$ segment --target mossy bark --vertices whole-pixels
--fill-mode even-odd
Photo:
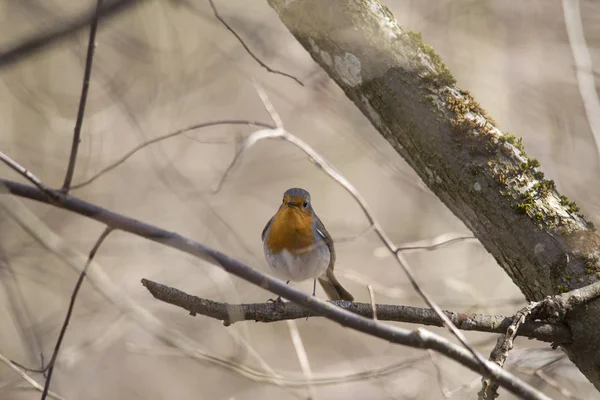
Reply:
[[[558,194],[553,181],[545,178],[538,161],[527,156],[520,141],[502,132],[468,92],[457,87],[455,79],[434,50],[423,42],[420,35],[403,29],[385,6],[373,0],[267,0],[287,28],[356,105],[393,147],[414,169],[428,186],[473,232],[529,300],[540,300],[546,296],[584,286],[598,279],[598,250],[600,239],[592,225],[586,222],[575,204]],[[600,322],[600,300],[568,314],[568,322],[575,342],[564,346],[569,357],[596,387],[600,389],[600,336],[596,332]]]

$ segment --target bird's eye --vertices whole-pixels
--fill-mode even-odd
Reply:
[[[308,202],[306,201],[303,202],[303,206],[304,208],[308,207]]]

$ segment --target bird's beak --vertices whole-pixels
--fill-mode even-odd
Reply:
[[[290,207],[295,207],[297,208],[298,206],[294,201],[290,200],[289,199],[286,203],[287,206]]]

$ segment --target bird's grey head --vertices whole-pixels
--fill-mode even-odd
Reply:
[[[307,209],[310,209],[311,205],[310,200],[310,196],[309,192],[303,189],[299,188],[290,188],[284,193],[283,198],[283,203],[289,206],[294,207],[299,207]]]

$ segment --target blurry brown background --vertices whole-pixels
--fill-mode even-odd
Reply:
[[[250,79],[261,82],[289,130],[311,144],[359,189],[396,244],[471,233],[446,209],[319,68],[282,25],[265,0],[216,0],[220,13],[264,63],[302,79],[306,87],[262,69],[214,17],[207,1],[191,0],[191,7],[153,0],[100,26],[75,183],[87,179],[142,141],[197,123],[220,119],[253,119],[270,122]],[[265,373],[265,365],[289,380],[279,385],[255,381],[211,361],[194,359],[156,338],[144,325],[131,320],[86,282],[82,288],[52,382],[52,390],[67,399],[307,399],[311,390],[316,399],[444,399],[443,390],[452,391],[452,399],[473,399],[480,386],[475,374],[436,355],[386,343],[317,318],[296,321],[317,386],[288,383],[304,379],[287,323],[239,323],[227,328],[216,320],[188,316],[185,311],[154,300],[139,281],[146,277],[210,299],[233,302],[263,302],[271,295],[197,259],[118,231],[110,235],[95,258],[116,287],[167,325],[185,334],[200,352]],[[470,90],[504,130],[522,137],[528,153],[541,161],[542,168],[564,194],[576,201],[589,219],[598,223],[598,152],[591,125],[600,114],[586,114],[564,16],[577,2],[549,0],[509,1],[497,0],[392,0],[386,2],[402,26],[418,31],[441,54],[462,88]],[[315,209],[335,239],[345,239],[362,234],[368,223],[353,200],[291,145],[281,142],[262,142],[252,149],[216,195],[213,191],[243,138],[253,130],[246,127],[217,127],[197,131],[147,147],[113,171],[72,194],[112,210],[186,235],[266,271],[259,233],[278,206],[284,189],[297,186],[310,190]],[[88,34],[88,30],[0,72],[0,149],[55,187],[61,186],[68,159],[80,91]],[[31,367],[39,367],[41,351],[49,360],[78,274],[42,247],[5,215],[0,213],[0,354]],[[509,315],[525,303],[519,291],[479,243],[471,239],[430,252],[413,252],[406,255],[426,291],[445,309]],[[359,301],[368,301],[367,282],[373,285],[377,302],[424,306],[397,265],[384,251],[373,233],[337,244],[339,278]],[[568,398],[531,373],[537,367],[580,400],[600,397],[577,369],[549,346],[520,338],[509,358],[508,368],[556,399]],[[0,1],[0,47],[4,47],[95,5],[95,1]],[[44,205],[22,200],[45,224],[85,255],[103,229],[100,224]],[[573,29],[583,29],[594,67],[600,64],[600,2],[580,1],[582,19],[567,20]],[[6,366],[0,363],[0,399],[34,399],[40,396]],[[467,334],[486,356],[495,343],[495,335]],[[595,93],[592,70],[579,69],[593,84],[582,90]],[[20,180],[12,171],[2,168],[2,177]],[[295,285],[311,291],[312,282]]]

